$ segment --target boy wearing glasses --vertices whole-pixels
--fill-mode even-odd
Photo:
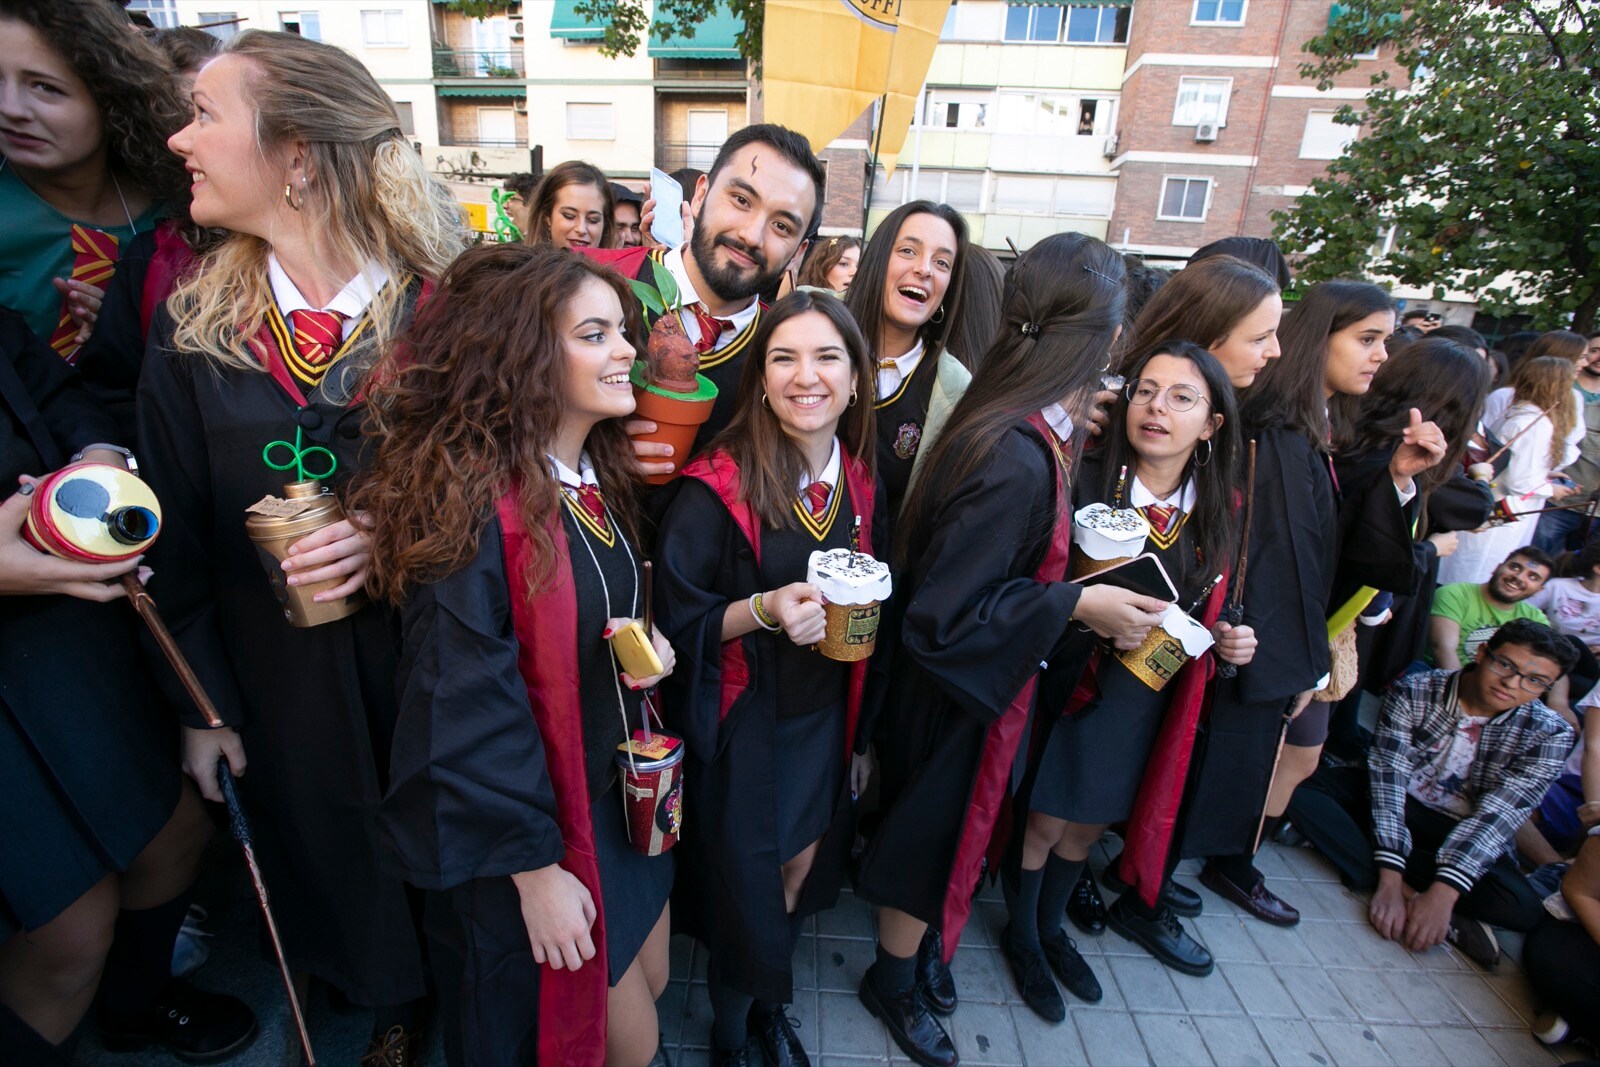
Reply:
[[[1374,891],[1368,917],[1380,935],[1419,952],[1447,940],[1481,965],[1493,969],[1500,954],[1491,926],[1531,931],[1542,913],[1541,900],[1507,854],[1515,835],[1560,772],[1574,739],[1572,729],[1538,698],[1577,661],[1573,644],[1544,624],[1520,618],[1501,626],[1477,651],[1474,662],[1462,670],[1435,670],[1405,677],[1392,685],[1380,711],[1367,767],[1323,768],[1298,789],[1289,807],[1290,818],[1357,891]]]

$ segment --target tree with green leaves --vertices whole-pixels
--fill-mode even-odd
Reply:
[[[663,41],[691,35],[695,27],[725,8],[742,21],[743,29],[736,39],[741,56],[755,65],[758,74],[760,69],[765,0],[653,0],[655,31]],[[580,0],[575,9],[578,15],[591,23],[605,26],[605,34],[599,45],[600,54],[608,58],[634,55],[641,42],[651,33],[651,18],[644,0]]]
[[[1289,251],[1305,254],[1299,276],[1306,281],[1372,274],[1431,291],[1437,300],[1450,288],[1473,292],[1485,313],[1529,313],[1537,326],[1593,330],[1600,310],[1600,2],[1591,0],[1359,0],[1339,4],[1327,32],[1304,46],[1317,58],[1300,69],[1323,90],[1380,43],[1396,48],[1394,62],[1406,79],[1380,70],[1365,101],[1342,108],[1335,121],[1363,127],[1363,134],[1289,210],[1275,213],[1278,240]],[[1392,251],[1374,254],[1389,226],[1396,227]]]

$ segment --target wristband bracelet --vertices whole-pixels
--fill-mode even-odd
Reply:
[[[749,607],[752,615],[759,626],[770,632],[779,632],[781,628],[780,624],[764,608],[761,593],[755,593],[749,599]]]

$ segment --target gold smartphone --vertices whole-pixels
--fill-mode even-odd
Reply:
[[[616,631],[609,639],[615,656],[625,672],[636,680],[661,674],[664,668],[656,653],[643,625],[634,619]]]

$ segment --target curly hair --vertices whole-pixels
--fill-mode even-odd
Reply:
[[[549,585],[555,573],[554,527],[561,493],[546,461],[560,424],[565,396],[564,306],[582,287],[595,280],[615,291],[624,313],[628,341],[642,351],[643,331],[638,302],[620,275],[586,257],[545,246],[498,242],[469,248],[447,271],[438,290],[420,308],[391,361],[380,366],[368,394],[376,439],[376,458],[353,482],[350,507],[367,513],[373,521],[369,590],[398,603],[416,586],[441,579],[471,562],[498,498],[515,485],[521,518],[533,546],[524,580],[530,598]],[[617,418],[596,423],[584,441],[612,514],[630,539],[638,531],[637,478],[632,446]]]
[[[166,148],[168,138],[188,123],[188,104],[180,98],[172,67],[161,51],[144,36],[131,31],[127,17],[105,0],[5,0],[0,5],[0,18],[15,20],[32,28],[60,55],[86,85],[103,121],[109,167],[182,215],[188,208],[190,180],[181,160]]]
[[[1553,430],[1550,446],[1549,462],[1552,467],[1560,466],[1566,447],[1565,441],[1576,422],[1576,405],[1571,399],[1576,372],[1575,365],[1562,356],[1540,356],[1524,359],[1513,371],[1509,384],[1513,391],[1512,406],[1527,405],[1550,420]]]

